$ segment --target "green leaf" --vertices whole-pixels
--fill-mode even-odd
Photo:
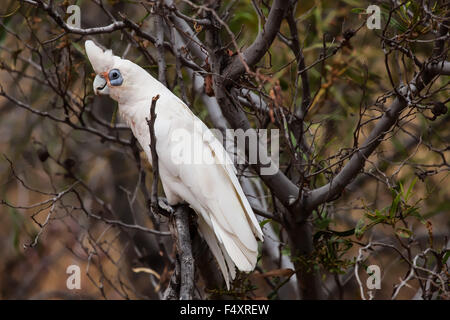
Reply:
[[[415,177],[411,183],[405,196],[405,201],[406,203],[411,195],[413,188],[417,181],[417,177]]]
[[[390,25],[391,26],[402,33],[407,31],[408,29],[408,27],[397,20],[397,19],[392,16],[391,15],[390,22],[389,21]],[[386,22],[389,18],[389,14],[385,12],[381,12],[382,15]]]
[[[233,18],[237,20],[246,20],[250,22],[257,22],[256,16],[249,12],[241,11],[239,11],[234,14]]]
[[[401,237],[404,238],[410,238],[412,235],[412,231],[406,228],[402,227],[398,227],[396,230],[396,234]]]
[[[410,208],[406,211],[405,216],[413,216],[417,218],[422,224],[426,224],[426,221],[422,215],[418,212],[418,208],[414,207],[413,207],[411,208]]]
[[[450,251],[447,251],[444,255],[442,259],[443,264],[446,264],[448,259],[449,259],[450,255]]]
[[[20,253],[21,252],[20,241],[20,234],[21,228],[24,222],[23,223],[23,218],[19,212],[14,208],[9,208],[9,212],[11,216],[13,224],[13,229],[12,233],[13,237],[13,245],[16,251],[16,252]]]
[[[144,17],[139,20],[138,21],[137,23],[139,24],[143,22],[144,22],[145,19],[149,16],[150,16],[150,12],[148,12],[143,16]]]
[[[85,56],[88,61],[88,58],[85,52],[79,44],[75,42],[72,42],[71,45],[80,53],[84,56]]]
[[[320,218],[315,221],[315,225],[318,229],[322,229],[322,230],[327,228],[331,222],[331,219],[327,218]]]
[[[365,218],[361,218],[357,223],[357,224],[354,229],[354,233],[355,235],[358,239],[361,238],[365,230]]]
[[[369,212],[365,214],[365,218],[366,217],[372,221],[377,221],[381,219],[384,220],[385,218],[385,216],[377,209],[375,209],[374,214],[369,213]]]
[[[290,257],[291,255],[291,251],[289,246],[287,245],[283,247],[281,251],[282,255],[284,255]]]
[[[366,9],[364,8],[354,8],[350,10],[352,11],[350,12],[359,14],[362,13],[366,13]]]
[[[112,118],[110,124],[113,128],[115,126],[117,117],[117,112],[119,107],[118,106],[118,102],[117,104],[116,102],[115,107],[113,111]]]
[[[301,15],[296,19],[298,23],[299,23],[306,20],[307,19],[312,16],[316,8],[316,5],[315,5],[309,9],[304,13]]]
[[[389,216],[390,218],[394,218],[398,208],[398,205],[401,199],[401,192],[398,192],[391,205],[389,212]],[[400,186],[402,187],[401,183]]]
[[[261,228],[266,224],[272,221],[272,219],[266,219],[264,220],[259,223]]]

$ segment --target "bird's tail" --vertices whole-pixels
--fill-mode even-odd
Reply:
[[[217,262],[225,280],[228,290],[231,282],[235,277],[236,273],[235,267],[244,272],[249,272],[254,269],[257,261],[258,251],[257,242],[253,234],[248,235],[247,239],[245,242],[236,235],[226,230],[216,221],[214,216],[209,216],[209,220],[207,223],[201,214],[199,217],[198,222],[199,230],[207,243]],[[252,231],[249,227],[247,232],[252,233]]]
[[[208,245],[216,260],[223,275],[228,290],[230,287],[230,281],[234,279],[236,274],[235,265],[227,253],[223,245],[218,242],[217,238],[212,229],[206,222],[200,214],[198,217],[198,222],[199,230]]]

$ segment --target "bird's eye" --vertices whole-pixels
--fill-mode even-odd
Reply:
[[[112,69],[109,73],[108,78],[109,76],[110,84],[113,86],[119,86],[122,84],[123,80],[122,76],[119,70],[115,69]]]

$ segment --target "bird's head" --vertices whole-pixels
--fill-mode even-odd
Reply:
[[[139,79],[139,75],[146,74],[140,67],[130,61],[114,55],[111,50],[104,51],[91,40],[87,40],[85,43],[85,49],[90,62],[96,74],[93,84],[94,93],[100,95],[109,95],[115,100],[120,102],[129,97],[132,90],[142,84],[143,79]]]

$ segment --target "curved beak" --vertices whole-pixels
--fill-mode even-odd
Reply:
[[[107,81],[103,75],[96,75],[93,84],[94,93],[97,95],[102,94],[102,95],[106,95],[109,94],[109,88],[107,85]]]

